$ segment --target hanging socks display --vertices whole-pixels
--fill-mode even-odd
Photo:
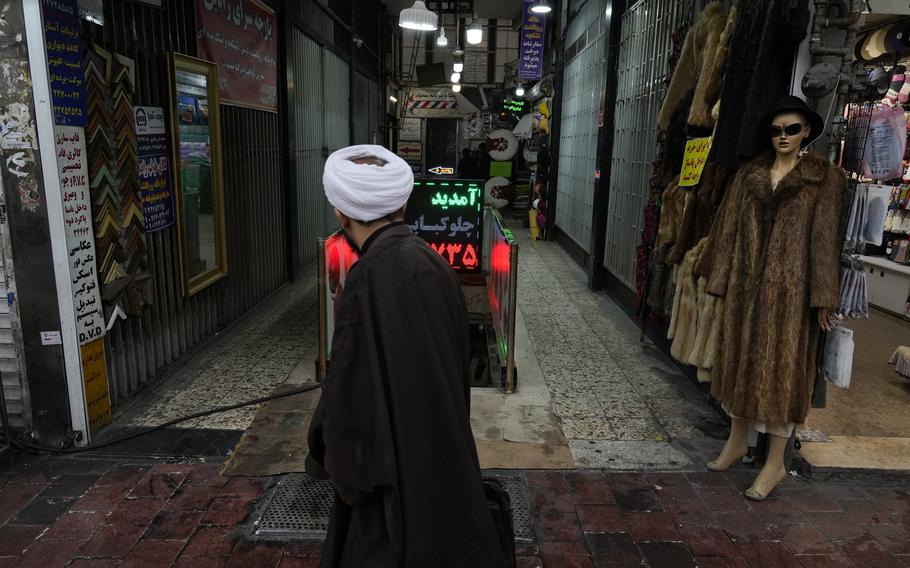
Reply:
[[[905,75],[905,80],[899,91],[898,96],[899,103],[902,105],[907,103],[910,98],[910,75]]]
[[[893,71],[891,85],[885,96],[884,100],[882,101],[885,106],[890,107],[898,106],[901,90],[903,89],[906,79],[905,73],[906,69],[904,66],[896,66]]]

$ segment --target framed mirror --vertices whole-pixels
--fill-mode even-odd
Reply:
[[[171,53],[169,70],[171,133],[176,194],[176,206],[183,294],[188,298],[228,275],[222,165],[222,152],[219,105],[219,84],[216,64],[179,54]]]

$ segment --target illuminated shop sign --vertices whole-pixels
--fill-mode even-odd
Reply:
[[[483,228],[483,189],[480,181],[461,180],[452,182],[415,180],[414,189],[406,209],[406,222],[414,233],[422,238],[458,272],[478,272],[481,267],[481,248]]]

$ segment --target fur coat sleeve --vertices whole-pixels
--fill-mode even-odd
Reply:
[[[810,278],[811,294],[810,307],[837,310],[839,306],[838,289],[839,265],[842,247],[843,223],[843,214],[846,198],[846,179],[841,171],[833,167],[828,169],[815,205],[812,226],[812,245],[810,253]]]
[[[707,281],[706,291],[712,295],[722,297],[726,295],[727,286],[736,233],[736,225],[739,214],[737,208],[743,189],[743,176],[741,172],[736,175],[731,188],[727,191],[721,204],[716,218],[711,228],[704,251],[695,267],[695,275],[706,277]]]
[[[712,102],[705,101],[703,97],[709,89],[709,85],[699,85],[701,77],[709,75],[708,71],[714,64],[721,35],[724,29],[727,19],[726,13],[719,2],[713,2],[706,7],[697,21],[688,32],[672,79],[658,117],[659,128],[666,131],[672,116],[689,92],[698,87],[692,106],[698,116],[710,117]],[[701,92],[701,98],[697,95]]]

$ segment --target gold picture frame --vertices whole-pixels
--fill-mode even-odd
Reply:
[[[228,275],[223,176],[223,159],[220,116],[218,71],[217,64],[172,52],[169,58],[169,80],[172,160],[174,177],[176,214],[179,240],[180,267],[183,295],[187,297],[193,296]]]

